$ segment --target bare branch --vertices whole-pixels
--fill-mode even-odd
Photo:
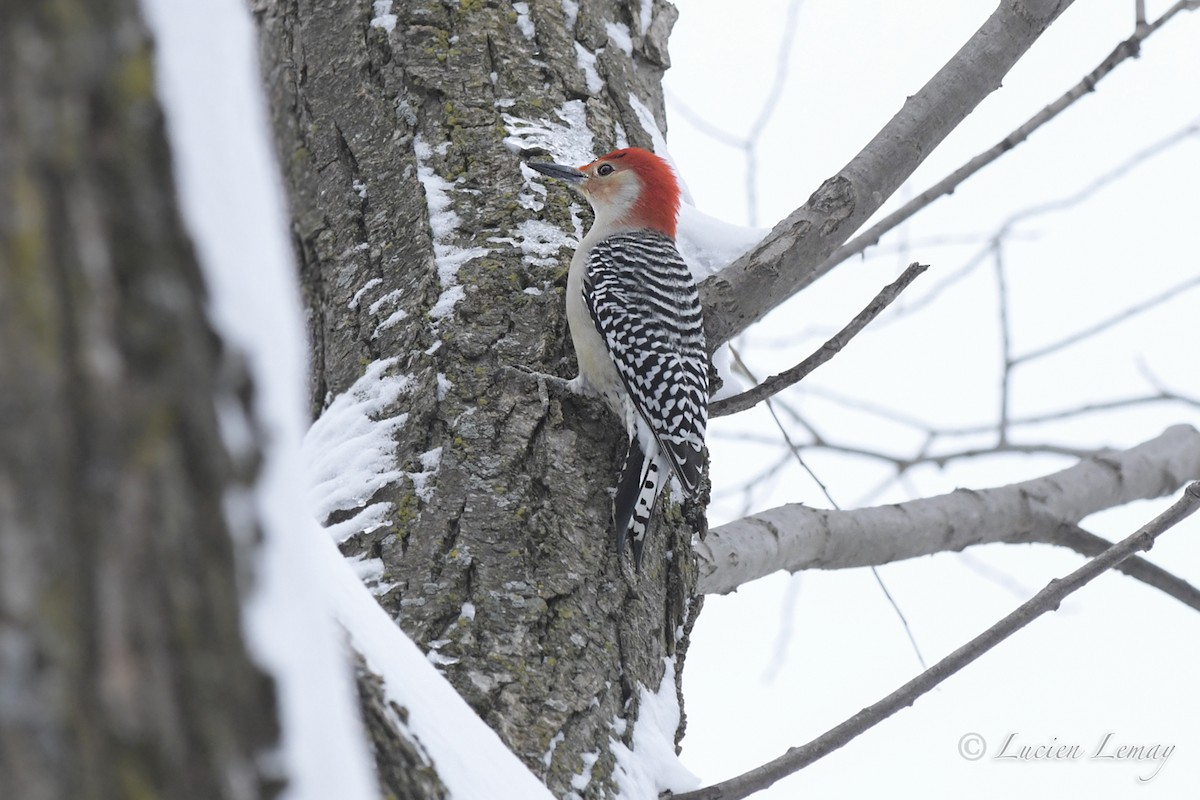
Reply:
[[[941,197],[951,194],[966,180],[1026,140],[1032,133],[1095,89],[1098,83],[1124,61],[1139,55],[1141,44],[1180,11],[1194,9],[1199,4],[1194,0],[1180,0],[1153,23],[1147,25],[1143,16],[1139,16],[1134,34],[1120,43],[1090,72],[1073,87],[985,152],[981,153],[885,218],[835,251],[820,269],[825,271],[878,243],[883,236]]]
[[[675,800],[739,800],[763,789],[841,747],[865,731],[904,708],[1019,630],[1046,613],[1057,609],[1065,598],[1136,552],[1148,550],[1159,536],[1200,508],[1200,481],[1189,485],[1179,500],[1129,537],[1114,545],[1064,578],[1053,580],[1034,596],[987,630],[891,694],[801,747],[791,748],[782,756],[762,766],[722,783],[695,791],[674,795]]]
[[[876,317],[919,275],[927,269],[928,265],[913,263],[895,281],[882,289],[876,296],[855,318],[811,355],[798,364],[744,392],[734,396],[713,402],[709,408],[709,417],[714,418],[744,411],[798,382],[839,352]]]
[[[846,511],[830,511],[793,504],[772,509],[715,528],[694,546],[699,556],[700,576],[697,589],[705,593],[728,593],[743,584],[781,569],[792,572],[807,568],[834,569],[874,565],[985,543],[1045,541],[1062,523],[1074,523],[1099,510],[1176,491],[1183,483],[1200,478],[1200,432],[1188,425],[1176,425],[1151,440],[1130,449],[1088,458],[1069,468],[1038,479],[980,491],[961,489],[946,495],[893,505]]]
[[[870,217],[932,151],[986,97],[996,90],[1009,70],[1073,0],[1003,0],[988,20],[923,88],[907,100],[901,110],[839,174],[826,181],[805,204],[776,226],[770,235],[747,254],[702,285],[708,345],[715,349],[833,267],[822,266],[827,257]]]
[[[1116,570],[1143,582],[1194,609],[1200,611],[1200,589],[1156,565],[1139,557],[1131,557],[1115,567]],[[1104,552],[1113,543],[1074,524],[1065,524],[1046,542],[1067,547],[1085,556],[1094,557]]]

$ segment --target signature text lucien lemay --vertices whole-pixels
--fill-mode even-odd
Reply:
[[[1009,733],[992,759],[1003,761],[1075,761],[1083,759],[1094,761],[1120,761],[1146,764],[1150,771],[1138,776],[1138,781],[1145,782],[1155,779],[1175,750],[1175,744],[1138,744],[1123,742],[1112,732],[1102,735],[1097,746],[1089,748],[1079,744],[1061,743],[1056,737],[1047,742],[1032,744],[1021,742],[1019,733]]]

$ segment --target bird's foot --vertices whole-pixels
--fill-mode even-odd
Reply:
[[[537,387],[542,406],[544,412],[548,411],[550,395],[560,399],[581,393],[576,389],[578,379],[568,380],[534,370],[523,365],[506,365],[501,369],[507,373],[527,381],[533,381]]]

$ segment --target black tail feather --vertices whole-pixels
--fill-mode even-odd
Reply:
[[[649,458],[643,460],[640,478],[640,487],[635,504],[630,526],[633,533],[633,553],[636,572],[640,572],[648,530],[653,515],[661,484],[661,471],[655,459]]]
[[[642,466],[644,455],[636,437],[630,437],[628,450],[622,468],[622,472],[613,503],[613,515],[615,526],[617,553],[619,557],[624,554],[629,529],[641,485]],[[640,548],[636,547],[635,558],[640,561]]]

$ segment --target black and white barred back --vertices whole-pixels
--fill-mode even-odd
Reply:
[[[632,533],[635,564],[640,568],[645,534],[662,487],[664,463],[675,473],[686,496],[693,497],[699,484],[706,427],[708,396],[708,362],[699,297],[693,277],[670,237],[647,229],[614,234],[597,243],[589,254],[583,285],[584,302],[606,346],[628,395],[629,408],[624,415],[631,439],[613,507],[618,549],[623,553],[626,537]]]

